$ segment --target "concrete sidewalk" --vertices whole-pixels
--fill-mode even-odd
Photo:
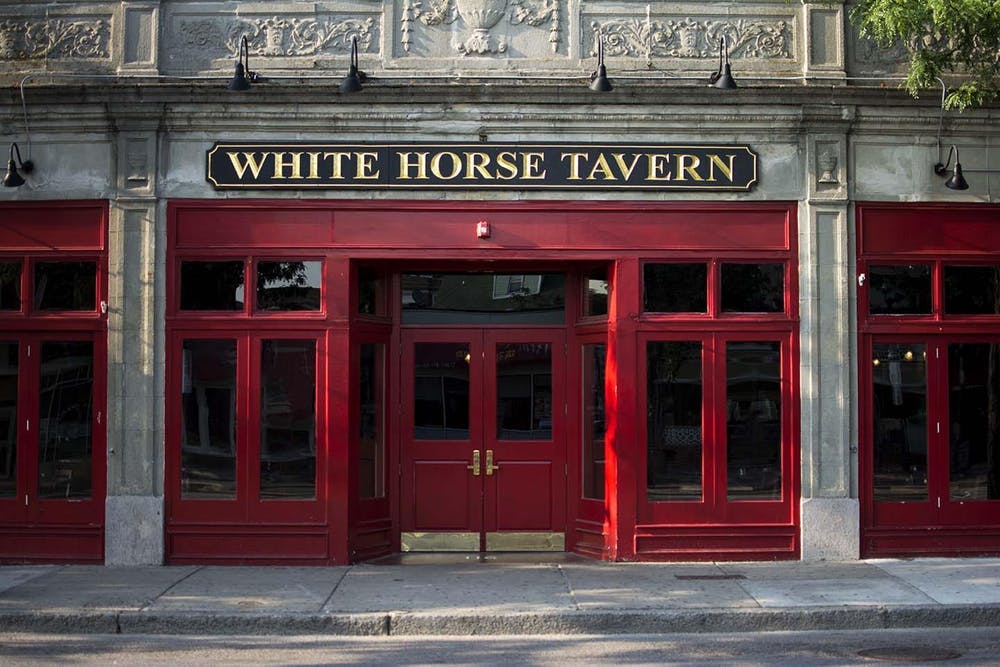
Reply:
[[[666,564],[594,562],[571,554],[429,555],[414,554],[361,565],[337,567],[238,567],[196,566],[117,568],[94,566],[0,566],[0,632],[21,631],[91,633],[420,635],[712,632],[959,626],[1000,626],[1000,559],[935,559],[820,562]]]

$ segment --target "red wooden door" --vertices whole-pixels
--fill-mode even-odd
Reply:
[[[411,329],[404,332],[402,363],[403,383],[401,524],[403,550],[563,550],[564,544],[565,502],[564,346],[562,330],[540,329],[472,328],[468,329]]]
[[[103,520],[105,478],[103,424],[103,357],[98,335],[85,332],[66,332],[57,334],[10,334],[0,338],[0,396],[0,528],[24,529],[0,547],[0,557],[84,559],[100,559],[102,550],[100,540],[92,535]]]

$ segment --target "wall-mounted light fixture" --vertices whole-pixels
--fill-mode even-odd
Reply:
[[[353,37],[352,41],[351,58],[349,71],[341,83],[339,89],[341,93],[353,93],[362,91],[362,82],[365,76],[358,70],[358,54],[357,37]]]
[[[257,73],[250,70],[249,65],[249,49],[247,37],[245,35],[241,37],[237,63],[236,64],[233,78],[229,84],[228,89],[234,91],[245,91],[251,89],[251,84],[257,81],[258,77]]]
[[[607,71],[604,62],[604,39],[602,35],[598,35],[598,68],[591,76],[590,90],[601,92],[608,92],[614,89],[607,75]]]
[[[17,142],[11,144],[7,171],[3,179],[3,185],[7,187],[18,187],[25,184],[24,178],[18,173],[18,169],[29,175],[33,170],[34,166],[31,160],[22,160]]]
[[[955,163],[951,175],[945,182],[946,187],[953,190],[965,190],[969,188],[969,184],[964,177],[962,168],[960,163],[958,150],[956,146],[952,145],[949,150],[946,163],[936,162],[933,168],[936,174],[942,176],[946,174],[951,163],[953,153],[955,158]]]
[[[738,87],[732,75],[729,57],[728,38],[724,35],[720,38],[719,53],[719,69],[710,76],[709,83],[715,87],[721,89],[735,89]]]

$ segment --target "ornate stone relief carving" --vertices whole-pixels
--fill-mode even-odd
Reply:
[[[51,58],[68,59],[110,59],[110,31],[109,22],[104,20],[83,20],[55,19],[51,20],[0,20],[0,60],[13,60]]]
[[[548,40],[553,53],[558,52],[561,36],[562,15],[559,0],[404,0],[400,21],[401,43],[404,51],[409,52],[412,45],[414,22],[418,21],[426,26],[448,25],[462,19],[471,31],[464,40],[455,45],[457,51],[465,55],[482,55],[504,53],[509,45],[504,38],[495,38],[490,32],[505,16],[511,25],[525,24],[536,27],[548,24],[549,32]]]
[[[375,39],[375,21],[374,17],[341,19],[312,19],[284,18],[275,16],[252,19],[243,18],[223,24],[211,20],[181,21],[179,29],[183,43],[187,46],[210,50],[214,47],[223,50],[234,59],[238,54],[241,37],[246,35],[251,55],[271,57],[287,57],[308,56],[330,51],[350,52],[352,38],[357,37],[360,49],[369,51]]]
[[[784,20],[758,19],[740,19],[729,21],[690,18],[662,20],[623,18],[590,22],[592,42],[590,54],[596,56],[598,35],[603,35],[605,42],[605,55],[610,56],[640,57],[705,58],[717,56],[719,41],[725,35],[729,40],[731,56],[749,59],[790,59],[793,36],[791,24]]]
[[[908,58],[907,50],[903,44],[897,44],[887,47],[882,46],[872,40],[860,37],[857,38],[857,58],[859,62],[865,63],[886,65],[889,64],[898,64],[906,61]]]

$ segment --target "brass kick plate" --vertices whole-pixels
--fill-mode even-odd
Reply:
[[[565,551],[565,534],[560,532],[526,532],[508,531],[506,532],[491,532],[486,534],[486,551]]]
[[[402,532],[401,537],[401,551],[405,552],[418,551],[451,551],[478,552],[480,548],[480,534],[476,532]]]

